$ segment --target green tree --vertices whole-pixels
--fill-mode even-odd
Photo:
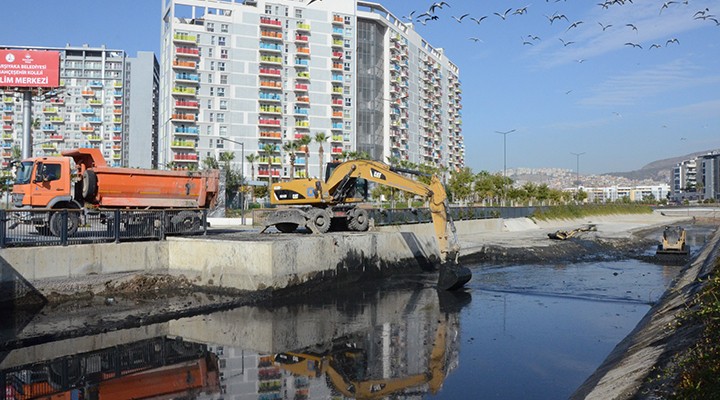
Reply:
[[[245,158],[250,163],[251,169],[251,180],[254,181],[255,179],[255,171],[254,164],[259,158],[259,156],[255,153],[250,153],[252,154],[248,154]]]
[[[203,160],[204,168],[205,169],[219,169],[219,164],[217,160],[214,156],[208,156]]]
[[[315,134],[314,140],[320,145],[318,150],[319,154],[319,173],[320,171],[319,179],[324,180],[324,149],[323,144],[327,141],[328,137],[325,132],[319,132]]]
[[[312,141],[312,138],[308,135],[306,134],[301,136],[301,138],[297,141],[299,146],[304,150],[305,156],[305,176],[309,178],[309,145]]]
[[[272,156],[275,151],[275,145],[271,144],[267,143],[269,144],[264,144],[262,149],[264,153],[265,153],[267,158],[268,172],[268,188],[270,188],[272,184]]]
[[[448,193],[454,202],[467,202],[471,197],[473,193],[473,183],[475,180],[475,176],[469,167],[466,167],[451,175],[448,184]]]
[[[291,179],[295,179],[295,169],[296,153],[300,147],[297,141],[289,141],[283,144],[283,150],[288,154],[290,161],[290,175]]]

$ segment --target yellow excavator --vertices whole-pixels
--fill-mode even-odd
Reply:
[[[449,208],[446,192],[438,177],[433,174],[429,185],[400,174],[425,175],[416,171],[389,166],[381,162],[370,160],[353,160],[340,163],[330,163],[327,168],[325,181],[313,178],[294,179],[286,182],[273,183],[270,195],[271,204],[282,206],[266,216],[265,229],[273,225],[281,232],[287,233],[295,231],[299,227],[305,227],[315,233],[326,233],[334,226],[342,226],[355,231],[366,231],[369,226],[368,210],[357,206],[367,198],[367,185],[370,181],[421,196],[428,201],[434,228],[440,251],[440,274],[438,285],[441,289],[450,290],[458,289],[471,279],[471,273],[469,269],[458,264],[459,246],[455,232],[455,226],[448,212]]]

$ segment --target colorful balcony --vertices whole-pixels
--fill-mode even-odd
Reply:
[[[261,38],[265,39],[276,40],[283,40],[283,36],[282,32],[270,31],[266,30],[262,30],[261,33]]]
[[[102,136],[98,135],[90,135],[86,137],[88,141],[93,142],[101,142],[102,140]]]
[[[175,87],[171,90],[173,95],[184,96],[194,96],[198,93],[196,88],[186,87]]]
[[[344,31],[342,27],[338,27],[334,26],[332,29],[332,33],[335,37],[335,35],[340,35],[341,37],[344,33]]]
[[[99,117],[95,116],[93,117],[89,117],[85,120],[91,124],[102,124],[103,120]]]
[[[113,110],[113,114],[116,115],[122,115],[123,111],[122,108],[114,108]]]
[[[262,77],[262,75],[281,76],[281,70],[277,68],[272,68],[263,67],[259,68],[259,73]]]
[[[267,89],[276,90],[282,90],[282,82],[278,81],[265,81],[261,80],[260,83],[260,87]]]
[[[191,83],[195,84],[199,83],[200,79],[198,74],[194,74],[188,73],[182,72],[184,73],[176,73],[175,78],[176,81],[184,83]]]
[[[296,98],[296,102],[306,104],[310,102],[310,100],[309,96],[297,96]]]
[[[56,107],[47,107],[43,108],[43,113],[48,114],[57,114],[58,110],[58,108]]]
[[[175,107],[178,108],[195,109],[199,108],[199,103],[196,101],[179,100],[175,101]]]
[[[260,135],[260,138],[269,139],[274,139],[281,140],[282,136],[281,132],[280,132],[261,131],[259,135]]]
[[[282,52],[283,48],[282,44],[276,43],[265,43],[261,42],[259,46],[259,47],[261,51],[276,52]]]
[[[95,91],[91,90],[83,90],[81,93],[82,96],[87,97],[94,97],[95,95]]]
[[[272,64],[282,64],[283,60],[283,58],[279,56],[260,55],[260,61],[261,63]]]
[[[92,108],[83,108],[80,110],[83,115],[93,115],[95,114],[95,110]]]
[[[296,91],[308,91],[309,87],[307,84],[295,84],[294,89]]]
[[[305,46],[301,46],[303,47],[299,47],[296,49],[296,53],[301,56],[309,56],[310,54],[310,48]]]
[[[332,23],[335,25],[336,24],[343,24],[344,22],[344,18],[339,15],[333,15]]]
[[[196,146],[196,142],[193,140],[175,140],[171,142],[171,147],[174,148],[194,149]]]
[[[260,24],[266,26],[273,27],[282,28],[282,23],[281,21],[277,19],[273,19],[266,17],[260,17]]]
[[[174,130],[174,134],[179,135],[198,135],[199,133],[199,129],[200,128],[191,126],[192,127],[187,127],[183,125],[179,126],[176,126]]]
[[[45,124],[41,126],[41,130],[45,132],[54,132],[56,131],[56,127],[54,125],[50,124]]]
[[[11,133],[6,133],[2,134],[2,139],[5,140],[13,140],[14,138],[13,134]]]
[[[310,75],[309,71],[299,71],[297,74],[297,79],[307,80],[310,79]]]
[[[9,121],[13,121],[13,116],[9,115],[4,115],[2,118],[2,120],[7,122]]]
[[[80,129],[80,131],[86,133],[93,132],[95,131],[95,127],[91,126],[81,126]]]
[[[295,36],[295,42],[307,43],[309,41],[309,37],[306,35],[301,35],[299,34]]]
[[[196,58],[199,57],[199,51],[197,48],[181,47],[176,47],[175,51],[177,56],[188,57],[192,57]]]
[[[120,142],[122,141],[122,137],[120,136],[113,136],[112,139],[113,142]]]
[[[12,97],[8,97],[7,96],[3,97],[3,103],[9,104],[14,103],[14,98]]]
[[[280,126],[282,122],[278,119],[259,118],[261,119],[258,120],[258,124],[262,126]]]
[[[263,104],[261,104],[259,109],[260,113],[265,114],[281,114],[282,112],[282,107],[278,106]]]
[[[261,101],[265,101],[280,102],[282,98],[280,94],[279,93],[261,92],[259,94],[259,98]]]
[[[102,100],[96,99],[90,99],[88,102],[89,105],[94,107],[97,106],[102,106],[103,104]]]
[[[198,37],[196,35],[192,35],[185,33],[175,33],[173,36],[173,42],[180,43],[195,43],[195,45],[198,41]]]
[[[64,118],[59,116],[52,116],[48,118],[46,118],[46,120],[55,124],[61,124],[65,122]]]
[[[179,113],[175,114],[172,114],[171,119],[174,122],[195,122],[196,118],[197,117],[193,114]]]
[[[11,125],[5,124],[7,125],[3,125],[2,127],[4,131],[11,131],[13,130],[13,126]]]
[[[183,162],[196,162],[198,159],[198,155],[193,153],[179,153],[174,155],[173,159],[174,161]]]
[[[197,63],[193,61],[186,61],[174,60],[172,65],[174,69],[191,69],[193,70],[197,68]]]
[[[307,32],[311,30],[311,28],[310,24],[304,23],[297,23],[296,27],[296,31],[300,31]]]

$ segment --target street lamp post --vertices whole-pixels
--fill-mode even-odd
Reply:
[[[506,187],[505,189],[506,181],[506,139],[507,135],[516,131],[516,128],[505,132],[499,131],[495,131],[495,132],[503,135],[503,184],[502,189],[503,205],[505,204],[506,198]]]
[[[572,153],[571,151],[571,154],[576,156],[576,184],[579,188],[580,185],[579,172],[579,162],[580,156],[585,154],[585,152],[579,153]]]

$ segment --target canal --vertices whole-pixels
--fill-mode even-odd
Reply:
[[[258,399],[405,398],[563,399],[568,397],[602,362],[612,349],[632,330],[683,267],[630,260],[568,264],[520,265],[471,265],[474,276],[464,293],[437,292],[433,287],[436,275],[396,276],[347,288],[254,306],[248,306],[127,329],[113,330],[93,336],[66,338],[58,341],[26,340],[27,345],[0,352],[0,382],[5,382],[5,397],[11,399],[62,392],[69,398],[119,398],[172,397],[208,399]],[[690,230],[694,252],[699,249],[711,231]],[[31,320],[23,330],[36,329]],[[103,323],[96,320],[77,324]],[[38,316],[53,312],[45,309]]]

